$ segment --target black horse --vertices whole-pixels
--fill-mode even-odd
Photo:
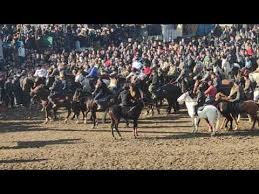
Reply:
[[[72,120],[76,117],[77,119],[76,123],[79,123],[79,117],[81,111],[83,115],[83,119],[86,123],[85,114],[86,110],[87,112],[86,105],[86,98],[83,94],[82,88],[77,88],[73,96],[72,103],[71,102],[71,106],[73,114],[73,115],[71,119]]]
[[[181,93],[181,88],[175,84],[165,84],[156,91],[157,96],[158,97],[154,99],[154,103],[158,106],[158,102],[164,99],[166,99],[168,104],[167,113],[167,114],[171,114],[171,110],[172,108],[174,109],[174,113],[176,113],[179,111],[180,107],[178,101],[177,103],[177,99],[181,96],[182,92]]]
[[[123,118],[127,121],[129,120],[133,120],[133,129],[134,137],[136,138],[138,135],[138,129],[137,131],[138,124],[138,120],[143,108],[144,108],[144,104],[142,100],[138,101],[136,105],[132,107],[129,111],[123,111],[121,106],[117,105],[110,106],[109,113],[111,120],[111,125],[112,135],[115,139],[114,132],[115,129],[121,138],[121,135],[119,131],[118,126],[120,122],[120,119]]]

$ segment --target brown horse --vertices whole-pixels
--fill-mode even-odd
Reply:
[[[257,117],[257,113],[259,110],[259,104],[251,100],[250,100],[239,103],[235,103],[235,106],[234,106],[236,110],[235,111],[237,114],[244,113],[248,114],[253,122],[251,129],[252,130],[254,129],[256,121],[258,122],[258,127],[259,125],[259,118]],[[225,101],[229,103],[233,103],[231,102],[230,102],[228,97],[221,93],[218,93],[215,100],[217,101],[221,100]],[[237,122],[236,123],[237,125]]]
[[[230,128],[228,129],[232,130],[233,129],[232,124],[234,119],[236,126],[235,130],[239,129],[238,128],[237,116],[236,109],[233,107],[235,104],[228,101],[228,97],[223,94],[224,93],[218,92],[215,97],[215,101],[219,110],[221,113],[225,118],[220,128],[221,130],[223,127],[225,123],[225,131],[228,127],[228,123],[230,122]]]
[[[64,98],[57,99],[55,100],[57,105],[55,108],[52,108],[53,104],[49,102],[48,98],[49,94],[49,90],[45,88],[46,87],[42,84],[41,84],[35,88],[31,91],[31,96],[34,98],[39,98],[43,107],[43,109],[45,113],[45,122],[43,123],[47,124],[49,120],[50,115],[50,111],[53,110],[53,119],[56,119],[57,117],[56,113],[57,113],[58,108],[63,107],[64,107],[67,109],[68,113],[64,122],[66,123],[71,113],[71,100],[69,96],[67,96]]]

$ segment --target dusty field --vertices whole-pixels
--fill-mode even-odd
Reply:
[[[196,134],[191,134],[191,123],[186,112],[182,111],[181,114],[171,115],[167,118],[165,114],[153,116],[153,118],[142,116],[139,125],[140,138],[134,140],[131,128],[125,128],[124,122],[120,126],[123,138],[122,140],[113,140],[108,123],[104,125],[100,124],[98,129],[91,129],[91,124],[75,124],[75,121],[70,121],[66,125],[61,121],[52,122],[47,125],[43,124],[42,113],[36,115],[31,119],[24,119],[23,110],[8,111],[8,117],[0,120],[0,169],[259,169],[259,131],[248,131],[250,124],[246,118],[241,121],[241,127],[242,131],[234,132],[227,132],[223,131],[215,137],[211,138],[209,133],[207,132],[205,123],[201,121],[200,133]]]

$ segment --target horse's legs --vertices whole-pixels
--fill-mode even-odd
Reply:
[[[254,130],[254,127],[257,119],[256,115],[250,115],[252,120],[253,120],[253,126],[252,124],[251,130]]]
[[[235,129],[233,130],[238,130],[238,123],[236,115],[231,115],[231,116],[233,119],[236,125]]]
[[[115,128],[117,132],[120,137],[121,139],[122,137],[119,131],[118,127],[120,120],[119,118],[115,120]]]
[[[137,119],[133,120],[133,128],[134,136],[136,139],[138,135],[137,130],[137,120],[135,120]]]
[[[198,118],[196,117],[194,117],[193,120],[193,129],[192,133],[194,133],[198,131],[198,121],[197,123]]]
[[[103,115],[102,122],[104,125],[106,122],[106,118],[108,111],[108,109],[106,109]]]
[[[89,112],[89,110],[87,110],[85,114],[84,120],[84,124],[87,124],[87,116]]]
[[[115,138],[116,139],[114,135],[114,129],[115,121],[113,117],[112,119],[112,113],[110,113],[111,123],[111,129],[113,138]]]
[[[92,128],[93,130],[96,126],[97,124],[98,126],[98,122],[96,116],[96,111],[91,110],[93,111],[91,111],[91,116],[93,119],[93,124]]]
[[[238,124],[241,118],[241,114],[238,114],[237,120]]]
[[[198,128],[201,120],[200,118],[197,118],[197,126]]]
[[[226,125],[228,124],[226,122],[227,121],[227,118],[224,118],[223,122],[222,123],[220,127],[220,129],[223,129],[223,127],[225,125],[225,129],[226,129]],[[226,123],[226,124],[225,123]]]
[[[77,124],[79,124],[79,117],[80,113],[79,111],[76,115],[76,120],[77,118],[76,123]]]
[[[74,119],[77,114],[77,112],[73,112],[73,117],[72,115],[71,120],[75,120]]]
[[[230,121],[229,119],[227,123],[230,122],[230,128],[228,129],[233,130],[233,119],[231,117]],[[227,124],[226,128],[228,126]]]
[[[49,120],[49,109],[46,107],[44,107],[45,116],[45,120],[44,124],[47,124]]]
[[[155,106],[151,105],[151,115],[153,118],[154,114],[154,107]]]
[[[83,117],[83,121],[85,118],[85,111],[81,110]]]
[[[172,105],[173,104],[169,104],[167,110],[167,116],[171,113]]]
[[[158,105],[158,101],[156,101],[155,104],[157,111],[158,114],[160,114],[160,110]]]
[[[67,123],[67,121],[71,114],[71,108],[69,104],[67,107],[67,109],[68,113],[66,118],[64,122]]]
[[[251,116],[249,114],[247,115],[250,123],[252,122]]]
[[[56,120],[57,118],[57,108],[54,108],[53,111],[53,119]]]

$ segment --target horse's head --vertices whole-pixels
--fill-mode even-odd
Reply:
[[[83,97],[83,93],[82,89],[76,89],[75,94],[74,92],[73,99],[71,99],[75,102],[79,102],[82,97]]]
[[[38,86],[33,89],[31,89],[30,96],[35,97],[37,96],[42,97],[40,96],[44,94],[48,95],[43,91],[45,91],[44,88],[44,84],[43,86],[42,84]]]
[[[218,93],[217,93],[215,97],[215,101],[226,100],[227,100],[227,96],[220,92]]]
[[[186,100],[188,96],[189,98],[189,92],[186,92],[180,96],[177,100],[178,103],[183,104]]]

